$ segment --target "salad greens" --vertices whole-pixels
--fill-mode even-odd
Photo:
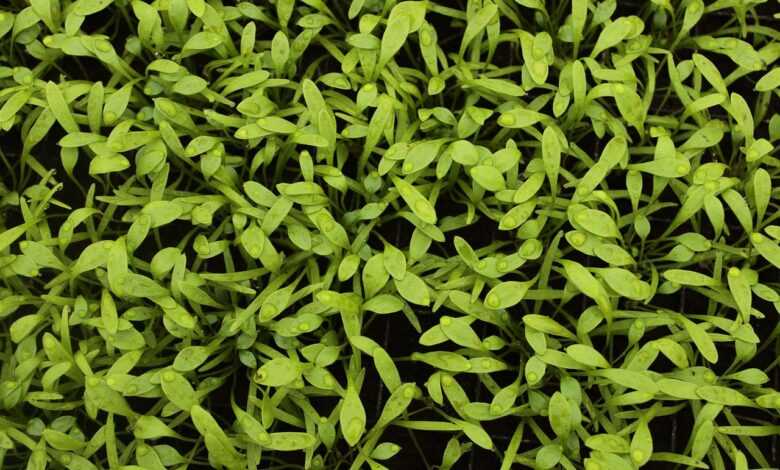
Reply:
[[[780,19],[777,0],[540,1],[536,0],[274,0],[267,2],[208,0],[8,0],[0,6],[0,464],[3,469],[270,469],[511,468],[613,470],[652,468],[739,469],[777,467],[780,430],[780,197]]]

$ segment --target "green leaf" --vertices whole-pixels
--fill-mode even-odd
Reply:
[[[19,343],[29,336],[32,332],[45,318],[39,314],[29,314],[21,317],[15,320],[10,326],[10,338],[15,343]]]
[[[484,304],[487,308],[495,310],[500,309],[505,309],[513,306],[519,303],[525,296],[532,285],[536,283],[535,279],[523,282],[517,281],[508,281],[500,283],[491,289],[486,296]]]
[[[711,403],[728,406],[745,406],[750,407],[755,406],[752,400],[751,400],[741,393],[726,387],[711,385],[713,386],[702,386],[697,389],[697,394],[703,399]]]
[[[273,38],[271,48],[271,55],[274,66],[277,70],[282,70],[289,58],[290,52],[290,47],[288,37],[281,31],[277,31]]]
[[[182,48],[182,51],[196,51],[213,49],[222,44],[223,40],[221,36],[213,32],[203,31],[196,34],[189,38]]]
[[[606,238],[620,238],[621,235],[614,220],[607,214],[599,210],[586,208],[582,206],[571,206],[569,212],[572,223],[595,235]]]
[[[577,344],[566,347],[566,353],[574,359],[579,362],[592,367],[609,368],[610,366],[609,362],[604,358],[602,354],[590,346],[581,344]]]
[[[489,450],[493,448],[493,442],[488,433],[479,424],[458,420],[456,422],[460,428],[466,435],[469,439],[480,447]]]
[[[164,394],[172,403],[182,410],[188,411],[199,403],[193,388],[189,381],[180,374],[172,370],[166,370],[160,374],[160,383]]]
[[[484,165],[479,165],[471,168],[470,173],[475,182],[485,189],[489,191],[497,192],[505,189],[506,185],[503,175],[498,169],[492,166]]]
[[[679,368],[684,369],[689,366],[689,361],[685,349],[678,343],[668,338],[661,338],[652,342],[673,364]]]
[[[366,416],[364,408],[357,391],[353,386],[349,386],[346,391],[341,403],[341,407],[339,416],[340,428],[346,442],[352,447],[358,444],[362,435],[365,431],[366,421]]]
[[[401,299],[393,295],[387,294],[381,294],[376,296],[375,296],[363,304],[363,310],[370,311],[375,313],[384,314],[393,313],[401,310],[405,304]]]
[[[179,351],[174,360],[173,368],[180,372],[188,372],[194,370],[206,361],[211,353],[208,347],[202,346],[189,346]]]
[[[219,423],[215,420],[211,414],[199,405],[194,405],[190,411],[192,420],[196,428],[204,438],[206,446],[208,450],[210,461],[217,465],[223,465],[228,468],[241,468],[241,456],[234,447],[230,439],[225,433]]]
[[[701,273],[693,271],[681,269],[671,269],[664,272],[663,275],[667,280],[683,285],[696,286],[704,287],[705,286],[715,287],[721,284],[718,280]]]
[[[704,328],[700,325],[680,316],[680,321],[699,351],[706,360],[711,363],[716,363],[718,360],[718,352],[714,343]]]
[[[553,319],[543,315],[534,314],[523,315],[522,319],[524,324],[534,329],[551,335],[565,337],[571,339],[576,339],[576,336],[558,322]]]
[[[411,19],[408,15],[397,15],[389,20],[386,28],[382,36],[378,64],[378,70],[384,67],[400,49],[405,42],[407,37],[412,30]]]
[[[283,357],[279,357],[270,360],[262,365],[256,372],[254,378],[256,382],[262,385],[273,387],[279,387],[291,384],[294,381],[299,378],[301,372],[298,365],[288,358]]]
[[[471,369],[471,364],[466,358],[459,354],[447,351],[437,351],[424,353],[416,352],[412,354],[412,359],[424,362],[439,369],[452,372],[463,372]]]
[[[405,277],[407,268],[406,259],[402,251],[395,247],[386,243],[382,258],[386,271],[396,280],[401,280]]]
[[[592,192],[604,179],[612,168],[625,158],[628,152],[627,142],[625,138],[621,137],[614,137],[607,143],[598,160],[586,173],[579,181],[576,188],[576,195],[581,198],[586,196]]]
[[[628,441],[624,438],[620,436],[612,434],[598,434],[590,436],[585,442],[585,445],[591,449],[603,452],[616,453],[628,453],[630,448]]]
[[[479,336],[463,318],[455,318],[448,316],[442,316],[440,320],[441,328],[446,337],[455,343],[461,346],[477,350],[482,350],[483,346]]]
[[[654,394],[659,391],[658,385],[647,375],[641,372],[612,368],[614,369],[605,369],[594,372],[601,376],[618,385],[647,393]]]
[[[420,142],[411,146],[406,154],[402,168],[403,174],[411,174],[422,170],[429,166],[431,162],[435,161],[444,142],[441,138],[436,140],[429,140]]]
[[[51,111],[64,130],[69,133],[75,133],[79,132],[79,127],[73,116],[66,100],[59,86],[52,82],[47,82],[46,87],[46,99]]]
[[[761,256],[776,267],[780,268],[780,247],[777,242],[771,240],[759,233],[753,233],[750,238],[752,244]]]
[[[375,447],[371,454],[371,458],[375,460],[386,460],[391,458],[395,455],[401,450],[400,446],[394,443],[388,442],[383,442]]]
[[[415,385],[411,383],[408,383],[397,386],[387,401],[384,406],[381,414],[376,425],[384,427],[388,425],[393,421],[404,413],[407,409],[415,395],[416,391]]]
[[[170,427],[157,417],[153,416],[140,416],[133,427],[133,433],[137,439],[157,439],[165,437],[178,437],[177,433],[173,431]]]
[[[728,272],[727,278],[729,289],[740,313],[745,321],[749,321],[752,305],[752,294],[749,283],[745,276],[740,269],[736,267],[731,267]]]
[[[693,54],[693,61],[699,71],[702,75],[715,89],[719,93],[727,97],[728,95],[727,87],[720,73],[715,65],[705,56],[701,54]]]
[[[567,279],[575,285],[578,290],[595,301],[605,315],[609,315],[612,311],[612,306],[607,293],[603,285],[584,267],[580,264],[576,262],[568,260],[562,260],[559,262],[563,265]]]
[[[85,402],[96,408],[93,409],[128,417],[132,417],[134,413],[124,397],[119,393],[113,390],[107,385],[105,381],[95,376],[92,376],[86,379],[86,386],[84,390],[84,398]]]
[[[313,435],[301,432],[276,432],[268,434],[269,440],[263,442],[263,447],[275,451],[283,451],[288,452],[308,449],[312,447],[316,444],[317,440]]]
[[[553,194],[556,194],[558,190],[558,175],[560,170],[561,160],[561,145],[557,134],[551,126],[544,130],[542,141],[542,155],[546,172]]]
[[[130,164],[129,160],[124,156],[117,154],[110,154],[106,155],[100,155],[96,157],[90,162],[89,169],[89,174],[94,176],[111,173],[120,172],[129,168]]]
[[[484,7],[480,8],[472,17],[468,19],[466,28],[462,37],[459,55],[463,56],[466,49],[471,42],[487,27],[489,23],[493,21],[498,12],[497,6],[493,3],[487,3]]]
[[[551,427],[556,435],[563,438],[569,435],[573,426],[573,417],[571,413],[571,407],[568,399],[560,392],[555,392],[549,400],[548,415]]]
[[[513,230],[519,227],[524,223],[532,216],[537,205],[537,201],[535,199],[531,199],[516,206],[511,209],[502,216],[499,222],[499,230]]]
[[[639,419],[630,443],[630,453],[631,459],[636,465],[641,466],[649,462],[653,454],[653,440],[651,432],[645,419]]]
[[[515,108],[501,114],[497,121],[500,126],[513,129],[527,128],[530,127],[546,118],[544,114],[531,110],[523,108]]]
[[[141,212],[141,213],[150,216],[151,228],[156,228],[170,223],[180,217],[183,211],[182,207],[174,201],[154,201],[145,205]]]
[[[774,67],[756,82],[754,89],[760,92],[767,92],[775,90],[780,88],[780,67]]]
[[[601,52],[618,44],[630,35],[634,29],[634,26],[628,17],[620,17],[614,21],[608,23],[601,31],[597,39],[590,56],[593,57],[597,56]]]
[[[187,96],[195,95],[204,91],[208,87],[208,83],[204,78],[191,75],[186,77],[185,77],[178,81],[173,86],[173,91],[179,94]]]
[[[418,217],[424,222],[430,224],[436,224],[437,220],[436,210],[429,200],[425,198],[419,190],[404,180],[393,176],[392,181],[401,196],[413,212]]]
[[[428,288],[426,284],[420,277],[413,273],[407,271],[405,275],[401,280],[395,279],[394,282],[396,288],[399,294],[407,301],[417,305],[426,306],[430,305],[430,296]]]

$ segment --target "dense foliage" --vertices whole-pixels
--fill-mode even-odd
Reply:
[[[0,467],[4,469],[335,469],[432,468],[632,470],[639,467],[737,469],[777,467],[780,426],[780,269],[780,160],[774,156],[780,136],[780,25],[774,0],[599,1],[485,0],[437,1],[5,0],[0,8]]]

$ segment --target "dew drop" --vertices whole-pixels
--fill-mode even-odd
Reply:
[[[575,233],[571,236],[571,243],[575,246],[580,246],[584,244],[586,240],[586,236],[583,234],[579,232]]]
[[[511,126],[515,124],[516,120],[514,116],[510,114],[506,113],[504,113],[499,117],[498,122],[500,125],[507,126]]]

